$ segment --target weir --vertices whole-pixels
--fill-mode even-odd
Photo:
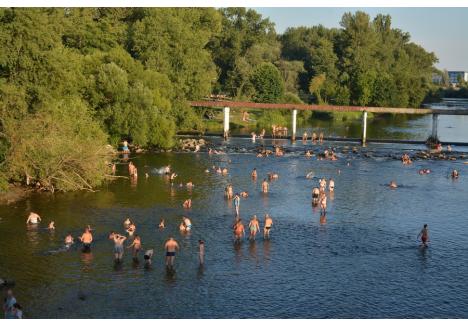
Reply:
[[[367,138],[367,120],[368,112],[376,114],[385,114],[383,113],[399,114],[432,115],[432,128],[431,137],[436,140],[438,136],[438,127],[439,115],[468,115],[468,109],[439,109],[417,108],[402,108],[380,107],[343,106],[331,105],[286,104],[262,103],[230,101],[193,101],[189,102],[190,106],[195,107],[202,107],[218,109],[222,108],[224,115],[224,121],[223,135],[226,140],[229,136],[229,130],[230,108],[259,109],[287,109],[292,111],[291,128],[292,131],[291,138],[292,143],[296,141],[297,124],[297,111],[301,110],[329,112],[362,112],[362,134],[361,141],[364,146],[369,141]]]

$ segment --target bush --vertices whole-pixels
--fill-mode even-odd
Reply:
[[[74,190],[91,190],[95,187],[100,185],[105,178],[110,153],[106,143],[107,136],[92,118],[83,102],[67,100],[52,104],[21,120],[10,120],[5,123],[5,131],[10,143],[6,161],[6,173],[9,179],[26,183],[35,183],[39,182],[42,187],[50,191],[59,190],[63,191]]]

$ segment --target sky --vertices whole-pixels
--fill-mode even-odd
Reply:
[[[277,33],[283,33],[288,27],[311,26],[321,24],[327,27],[338,27],[342,16],[346,12],[353,12],[360,10],[369,14],[372,18],[380,13],[391,15],[393,27],[410,33],[412,41],[424,47],[427,51],[434,52],[440,61],[435,66],[440,69],[468,71],[468,8],[253,8],[265,17],[269,17],[271,21],[275,23]]]

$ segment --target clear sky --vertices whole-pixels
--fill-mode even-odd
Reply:
[[[392,15],[392,26],[410,33],[412,41],[435,53],[439,60],[436,66],[441,69],[454,70],[463,70],[468,71],[468,8],[253,8],[257,11],[275,23],[277,33],[283,33],[287,27],[310,26],[321,24],[327,27],[338,27],[342,14],[349,11],[354,12],[358,10],[364,11],[372,17],[380,13]]]

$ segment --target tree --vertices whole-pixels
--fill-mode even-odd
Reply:
[[[255,90],[254,100],[257,102],[274,103],[279,101],[283,95],[284,91],[284,84],[279,71],[273,64],[269,63],[263,63],[256,68],[253,73],[251,79],[253,85]]]

